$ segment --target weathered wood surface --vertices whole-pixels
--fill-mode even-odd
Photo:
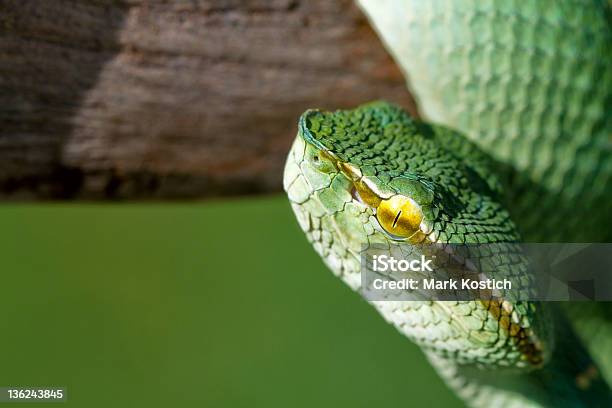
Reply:
[[[336,109],[383,97],[414,111],[414,105],[404,86],[403,78],[352,1],[308,0],[192,1],[0,0],[0,197],[18,199],[78,198],[89,199],[186,198],[279,191],[285,155],[295,134],[298,115],[308,107]]]

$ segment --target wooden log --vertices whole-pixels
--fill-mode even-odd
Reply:
[[[283,162],[296,131],[296,121],[303,110],[313,107],[330,109],[345,108],[374,99],[388,99],[415,113],[414,103],[405,89],[403,78],[358,9],[349,0],[243,0],[189,1],[1,0],[0,5],[0,197],[18,199],[156,199],[187,198],[280,191]]]

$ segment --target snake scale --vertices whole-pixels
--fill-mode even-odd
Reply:
[[[359,253],[364,245],[408,243],[529,242],[610,242],[612,237],[612,122],[611,118],[612,60],[611,4],[604,0],[429,0],[359,0],[359,5],[404,73],[426,123],[415,119],[393,104],[377,102],[334,112],[309,110],[300,117],[298,133],[285,165],[284,186],[299,224],[328,267],[351,288],[361,289]],[[608,303],[558,303],[523,301],[486,302],[470,301],[372,301],[384,318],[420,346],[445,382],[470,406],[562,407],[612,406],[612,305]],[[412,374],[407,366],[406,387]]]

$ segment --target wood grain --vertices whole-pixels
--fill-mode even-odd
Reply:
[[[296,130],[296,122],[301,112],[312,107],[335,109],[383,98],[400,104],[415,114],[414,103],[405,89],[403,78],[357,8],[350,1],[308,0],[135,1],[1,0],[0,11],[0,197],[15,199],[177,199],[280,191],[283,162]]]

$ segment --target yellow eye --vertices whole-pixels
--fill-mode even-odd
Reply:
[[[376,216],[380,224],[387,232],[396,236],[405,237],[410,237],[420,230],[420,224],[423,218],[423,214],[419,205],[413,199],[400,195],[395,195],[387,199],[381,201],[377,208]]]

